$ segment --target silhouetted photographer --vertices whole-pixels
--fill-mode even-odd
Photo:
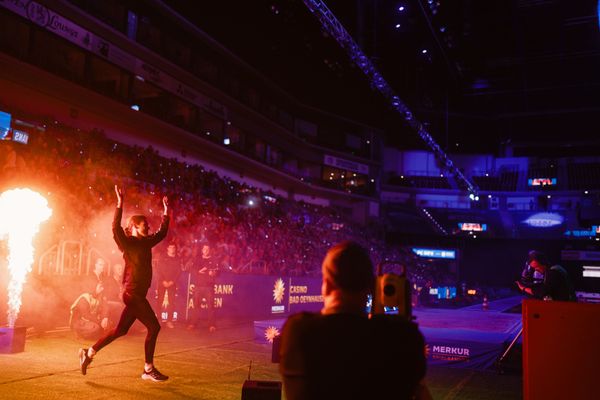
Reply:
[[[537,299],[545,300],[566,301],[576,301],[575,291],[566,270],[560,265],[551,265],[546,255],[539,251],[533,250],[528,253],[527,267],[522,274],[521,280],[516,282],[521,291]]]
[[[322,264],[322,291],[324,306],[320,313],[301,313],[290,316],[283,327],[280,351],[280,372],[283,378],[285,394],[288,400],[308,399],[312,400],[325,399],[427,399],[432,398],[423,382],[426,370],[424,339],[414,322],[407,318],[396,315],[375,315],[369,319],[366,310],[366,302],[375,282],[372,264],[368,252],[356,243],[347,241],[337,244],[328,251]]]

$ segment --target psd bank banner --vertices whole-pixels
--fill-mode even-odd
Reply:
[[[321,279],[317,277],[296,277],[253,275],[244,275],[223,273],[217,278],[213,288],[216,318],[252,318],[256,319],[283,318],[289,314],[304,311],[311,311],[318,312],[322,308]]]

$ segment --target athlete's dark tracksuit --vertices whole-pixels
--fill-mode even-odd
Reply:
[[[100,339],[91,347],[97,352],[117,338],[126,334],[136,319],[140,320],[148,330],[145,342],[145,362],[152,364],[157,337],[160,329],[160,325],[146,297],[152,278],[152,248],[167,236],[169,221],[169,216],[164,216],[159,230],[154,234],[144,237],[127,236],[121,226],[122,208],[116,208],[112,227],[114,240],[123,254],[125,265],[123,280],[124,288],[123,299],[125,306],[116,328]]]

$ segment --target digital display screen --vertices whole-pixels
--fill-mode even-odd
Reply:
[[[28,143],[29,135],[28,133],[20,130],[14,129],[13,132],[13,136],[12,140],[23,144],[27,144]]]
[[[417,255],[424,258],[428,258],[451,259],[456,259],[456,251],[454,250],[439,249],[421,248],[412,248],[412,251]]]
[[[590,230],[583,230],[579,229],[569,230],[565,231],[564,235],[566,236],[579,237],[591,238],[596,236],[597,234],[598,236],[598,227],[596,226],[592,226]]]
[[[437,298],[440,299],[449,299],[456,298],[457,292],[456,287],[438,287],[437,290]]]
[[[11,132],[10,128],[11,124],[11,114],[4,112],[0,111],[0,140],[10,140],[12,139],[10,134]]]
[[[529,178],[528,181],[528,185],[531,186],[553,186],[557,184],[557,179],[555,178]]]
[[[458,223],[459,229],[463,231],[467,231],[482,232],[487,230],[487,224],[476,223],[466,222],[461,222],[463,223]]]
[[[592,278],[600,278],[600,266],[583,266],[583,270],[582,275],[583,277]]]
[[[555,213],[545,212],[537,213],[530,216],[522,222],[527,225],[534,228],[549,228],[557,226],[563,224],[564,218],[561,214]]]

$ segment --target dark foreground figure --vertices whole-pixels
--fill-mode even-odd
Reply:
[[[123,253],[125,264],[123,280],[124,287],[123,300],[125,307],[116,328],[110,331],[90,348],[78,350],[82,375],[86,374],[87,368],[92,361],[96,353],[116,339],[126,334],[137,318],[147,329],[147,335],[145,341],[145,362],[144,371],[141,376],[144,379],[155,381],[164,381],[169,379],[154,367],[153,360],[157,337],[160,330],[160,325],[146,297],[152,278],[152,248],[165,238],[167,234],[169,221],[167,196],[163,197],[164,211],[160,228],[156,233],[149,235],[149,227],[145,215],[134,215],[128,219],[126,233],[121,226],[123,198],[123,191],[115,185],[117,204],[112,227],[114,239],[118,247]]]
[[[527,269],[522,275],[526,276],[529,270],[532,276],[535,271],[543,278],[537,280],[521,279],[532,283],[517,281],[516,283],[521,291],[537,299],[543,300],[566,301],[576,301],[576,294],[569,276],[566,270],[560,265],[552,265],[545,253],[535,250],[528,252]]]
[[[365,311],[367,296],[371,291],[374,283],[373,269],[368,252],[354,242],[342,242],[329,250],[322,264],[323,279],[322,290],[324,306],[320,314],[302,313],[291,316],[286,322],[282,332],[280,352],[280,370],[283,380],[287,400],[311,399],[430,399],[429,391],[423,383],[426,370],[424,340],[416,325],[398,316],[377,315],[369,319]]]

